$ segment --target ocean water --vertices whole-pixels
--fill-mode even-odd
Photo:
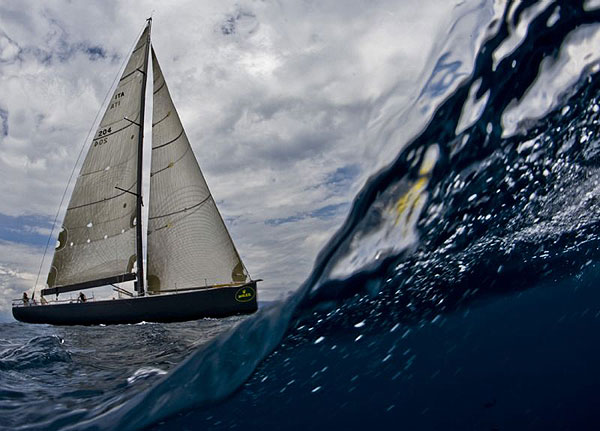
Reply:
[[[294,294],[278,302],[263,305],[253,316],[165,325],[153,324],[82,328],[64,328],[13,323],[0,325],[0,428],[9,429],[107,430],[112,429],[382,429],[565,430],[600,429],[600,374],[596,369],[600,359],[599,223],[600,147],[599,2],[559,1],[482,2],[469,13],[456,18],[420,94],[411,107],[411,117],[428,119],[388,166],[375,172],[354,200],[348,218],[318,255],[312,272]],[[404,129],[407,118],[393,113],[393,93],[385,114],[368,125],[373,145],[392,142]],[[490,16],[478,35],[471,33],[470,18]]]

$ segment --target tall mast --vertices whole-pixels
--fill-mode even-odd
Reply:
[[[140,126],[138,142],[137,173],[137,186],[136,190],[137,194],[136,211],[136,246],[137,268],[137,281],[136,286],[139,297],[145,295],[144,279],[143,260],[142,239],[143,235],[142,222],[142,182],[143,160],[143,146],[144,124],[145,102],[150,41],[152,18],[148,18],[148,32],[143,65],[142,78],[141,104],[140,111]]]

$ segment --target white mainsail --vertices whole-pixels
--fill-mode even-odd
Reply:
[[[152,48],[154,83],[152,145],[148,231],[148,289],[151,293],[211,285],[243,283],[248,277],[200,169],[173,103],[155,54]]]
[[[75,185],[59,237],[47,283],[49,287],[71,285],[130,274],[136,263],[136,207],[137,165],[139,126],[143,75],[147,69],[145,52],[149,39],[149,25],[144,31],[133,51],[105,113],[95,134]],[[116,185],[132,193],[118,190]]]

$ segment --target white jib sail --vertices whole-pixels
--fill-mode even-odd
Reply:
[[[152,143],[148,233],[148,290],[152,292],[245,282],[248,277],[245,270],[200,169],[173,103],[154,51],[152,51],[154,84]]]

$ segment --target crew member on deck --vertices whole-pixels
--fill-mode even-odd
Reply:
[[[26,292],[24,292],[23,295],[22,299],[23,301],[23,305],[29,305],[29,298]]]
[[[78,299],[78,302],[85,303],[87,299],[83,292],[80,292]]]

